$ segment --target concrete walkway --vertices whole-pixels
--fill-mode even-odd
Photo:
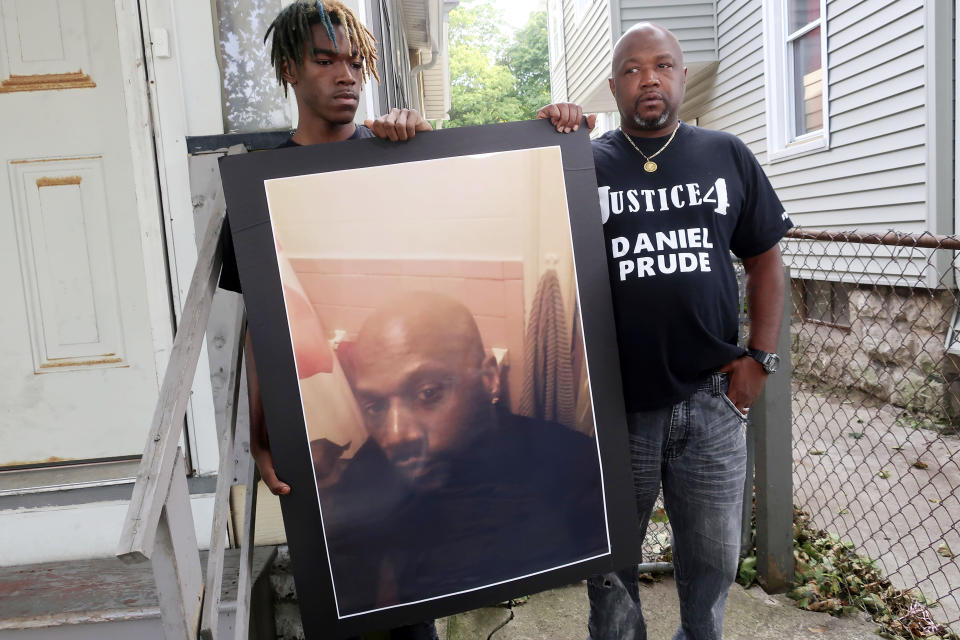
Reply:
[[[769,596],[757,587],[747,590],[735,584],[729,595],[724,630],[724,640],[876,640],[878,626],[862,615],[858,617],[833,618],[827,614],[809,612],[798,609],[793,602],[783,596]],[[582,640],[587,637],[586,623],[588,610],[585,584],[579,584],[534,595],[525,604],[513,607],[514,619],[494,634],[491,640]],[[673,579],[668,576],[653,584],[641,583],[641,595],[648,626],[648,640],[670,640],[679,625],[679,607]],[[509,618],[510,612],[506,608],[492,607],[469,612],[438,621],[441,640],[486,640],[494,629]]]
[[[905,414],[904,410],[890,405],[874,408],[826,394],[812,393],[794,386],[793,400],[794,503],[811,514],[814,525],[855,543],[857,553],[877,560],[886,577],[899,589],[916,589],[937,606],[929,611],[936,620],[960,628],[960,457],[960,438],[928,429]],[[922,461],[922,468],[914,467],[914,461]]]

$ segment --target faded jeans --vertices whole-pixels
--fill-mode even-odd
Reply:
[[[746,419],[726,396],[728,381],[726,374],[715,373],[688,399],[670,407],[627,415],[640,537],[642,541],[662,483],[664,504],[671,525],[674,572],[680,602],[681,624],[673,640],[721,640],[726,596],[737,572],[741,529],[741,513],[746,462]],[[591,640],[647,640],[646,627],[641,609],[635,565],[617,572],[595,576],[587,580],[591,611],[588,626]]]

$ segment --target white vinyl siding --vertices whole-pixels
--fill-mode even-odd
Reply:
[[[927,207],[926,90],[924,35],[924,0],[830,0],[827,5],[830,133],[830,149],[769,163],[767,159],[766,118],[761,0],[718,0],[719,64],[715,73],[689,90],[681,116],[688,120],[696,118],[702,127],[725,130],[740,137],[757,155],[795,225],[811,228],[884,232],[892,228],[902,232],[940,231],[929,227]],[[793,265],[796,278],[802,275],[799,263]]]
[[[551,98],[554,103],[568,102],[567,81],[567,67],[566,63],[563,0],[549,0],[547,9],[548,17],[548,36],[550,71],[551,87]]]
[[[852,228],[884,231],[894,226],[901,231],[926,231],[926,160],[925,135],[924,12],[923,0],[893,0],[882,5],[876,1],[834,0],[828,4],[829,39],[831,150],[770,165],[768,171],[775,187],[783,186],[782,198],[795,223],[807,226]],[[819,180],[804,177],[829,164],[831,179]],[[848,153],[851,145],[858,145],[858,154]]]
[[[620,0],[620,32],[615,34],[615,40],[632,25],[644,21],[656,22],[671,30],[680,42],[686,63],[705,62],[713,62],[717,60],[717,39],[716,6],[715,0],[686,1],[682,0],[670,3],[659,0]]]
[[[449,119],[450,99],[450,88],[449,57],[445,51],[434,66],[421,72],[423,101],[423,114],[426,119],[432,121]],[[429,61],[431,55],[421,51],[421,60]]]
[[[657,22],[672,30],[679,39],[686,63],[694,74],[717,62],[716,0],[681,1],[676,3],[665,3],[660,0],[549,0],[550,10],[563,6],[563,34],[557,33],[559,27],[554,20],[550,19],[551,76],[554,100],[567,100],[580,104],[585,110],[595,112],[614,112],[616,107],[608,86],[611,69],[613,46],[622,33],[638,22],[647,21]]]
[[[697,118],[701,127],[727,131],[741,138],[763,162],[766,149],[766,109],[764,93],[762,21],[760,0],[719,0],[717,22],[720,61],[715,72],[701,81],[690,85],[681,115],[686,120]]]
[[[589,102],[591,95],[610,75],[610,64],[612,53],[610,26],[610,7],[608,2],[600,0],[593,0],[584,8],[581,17],[577,18],[576,0],[564,0],[564,44],[566,59],[566,76],[567,94],[570,101],[585,104]]]

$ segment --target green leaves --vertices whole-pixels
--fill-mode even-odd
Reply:
[[[550,102],[550,92],[546,16],[545,12],[534,13],[525,27],[510,35],[499,11],[488,2],[476,1],[462,4],[450,13],[451,120],[445,125],[449,127],[469,126],[534,118],[538,109]]]
[[[551,102],[550,70],[548,48],[547,16],[545,10],[531,14],[528,24],[516,33],[513,41],[501,57],[501,63],[509,68],[516,80],[515,86],[517,95],[526,118],[534,118],[538,109]]]
[[[758,559],[754,556],[750,556],[741,560],[738,576],[738,582],[743,585],[749,587],[756,581],[757,573],[756,565]]]

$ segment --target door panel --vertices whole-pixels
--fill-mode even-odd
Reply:
[[[0,467],[138,455],[142,450],[158,392],[151,324],[144,273],[143,240],[139,222],[113,0],[0,0],[3,41],[0,51],[0,194],[0,329]]]

